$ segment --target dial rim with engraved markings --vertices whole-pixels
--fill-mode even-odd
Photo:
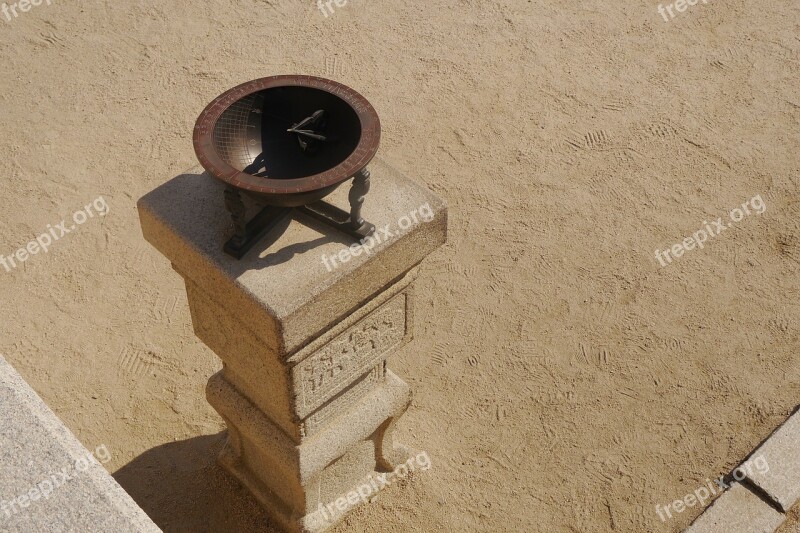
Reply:
[[[222,94],[207,106],[198,119],[194,131],[193,140],[195,152],[202,166],[216,178],[234,187],[258,194],[277,195],[312,192],[334,186],[348,179],[367,166],[377,152],[380,139],[380,121],[374,108],[364,97],[349,87],[331,80],[312,76],[288,75],[279,75],[254,80],[240,85]],[[267,89],[293,86],[306,87],[327,92],[337,97],[350,106],[357,116],[361,126],[361,134],[357,146],[349,156],[339,164],[323,172],[304,177],[288,179],[277,179],[255,176],[239,170],[227,163],[215,149],[213,137],[215,127],[220,117],[230,106],[244,98]]]

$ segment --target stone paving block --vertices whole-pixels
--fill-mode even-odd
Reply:
[[[99,461],[109,460],[111,451],[102,446],[103,454],[94,453],[95,461],[90,460],[90,454],[5,359],[0,355],[0,470],[0,531],[33,533],[44,532],[136,532],[149,533],[161,531],[108,473]]]
[[[754,452],[748,462],[759,460],[762,456],[769,468],[760,469],[750,468],[745,470],[749,480],[768,494],[781,508],[784,512],[788,512],[800,499],[800,410],[787,421]]]
[[[772,533],[784,521],[784,515],[776,510],[742,485],[734,482],[729,489],[712,504],[690,527],[686,529],[684,533]]]

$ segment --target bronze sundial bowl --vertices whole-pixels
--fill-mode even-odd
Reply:
[[[312,217],[359,240],[372,234],[376,228],[361,217],[361,208],[369,187],[370,174],[366,167],[377,152],[380,138],[380,122],[376,111],[364,97],[340,83],[312,76],[283,75],[258,79],[238,86],[224,93],[207,106],[198,119],[194,131],[194,148],[200,163],[215,178],[225,183],[225,205],[234,222],[234,234],[224,246],[224,251],[238,259],[295,208]],[[353,182],[349,195],[350,213],[322,200],[351,177]],[[261,207],[261,211],[248,222],[242,195],[249,197]]]

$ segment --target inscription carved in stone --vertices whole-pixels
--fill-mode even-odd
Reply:
[[[301,417],[314,410],[376,365],[387,351],[401,343],[406,334],[406,295],[401,293],[346,330],[293,368],[293,378],[299,394],[298,408]]]

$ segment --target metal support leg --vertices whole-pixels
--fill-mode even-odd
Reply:
[[[225,204],[226,209],[231,215],[234,226],[234,233],[229,242],[236,247],[241,247],[247,240],[246,208],[243,202],[239,191],[231,187],[227,187],[224,192]]]
[[[349,200],[351,208],[350,225],[355,231],[365,224],[365,220],[361,216],[361,212],[365,197],[370,189],[370,172],[365,168],[355,175],[351,189],[349,193]]]
[[[226,209],[230,212],[234,225],[234,235],[224,244],[224,251],[236,259],[241,259],[262,237],[283,220],[292,210],[291,208],[273,207],[269,206],[265,207],[250,221],[246,221],[246,208],[239,192],[232,188],[225,188],[225,201]]]
[[[365,197],[370,190],[370,172],[366,168],[354,176],[353,183],[349,192],[349,200],[351,209],[349,214],[345,211],[322,200],[297,208],[302,212],[323,223],[347,234],[358,240],[364,239],[372,235],[376,229],[374,225],[362,218],[361,212]]]

